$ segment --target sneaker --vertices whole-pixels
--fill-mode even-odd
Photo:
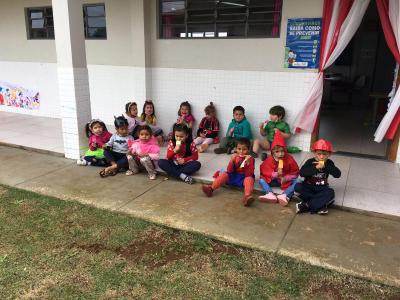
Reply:
[[[261,153],[261,161],[265,161],[263,160],[267,159],[268,155],[266,152],[262,152],[264,153]]]
[[[152,174],[150,175],[149,176],[150,181],[151,180],[155,180],[156,178],[156,174]]]
[[[284,207],[288,205],[289,202],[286,194],[284,193],[279,195],[278,194],[277,198],[280,205]]]
[[[278,201],[278,200],[275,194],[271,192],[268,193],[264,195],[260,196],[259,195],[259,200],[260,202],[269,203],[277,203]]]
[[[216,148],[215,150],[214,148],[214,153],[217,154],[222,154],[227,152],[227,148]]]
[[[301,203],[296,203],[296,213],[298,214],[303,213],[308,211],[308,205],[303,202],[299,202]]]
[[[131,170],[127,170],[125,174],[127,176],[131,176],[136,174],[139,172],[135,172]]]
[[[328,208],[326,207],[321,209],[316,213],[319,215],[327,215],[328,213]]]
[[[252,195],[247,195],[249,196],[244,196],[242,200],[243,205],[246,207],[252,206],[251,205],[254,201],[254,197],[253,199]]]
[[[298,202],[302,202],[304,200],[298,195],[294,194],[291,198],[292,201]]]
[[[87,166],[88,164],[88,163],[85,159],[81,158],[77,160],[77,165],[82,166]]]
[[[193,184],[194,182],[193,178],[191,176],[187,176],[184,180],[185,183],[189,184]]]
[[[226,154],[230,155],[230,153],[231,155],[234,148],[230,147],[227,147],[226,152]]]
[[[207,197],[212,197],[213,191],[212,187],[210,186],[212,185],[202,185],[202,190]]]

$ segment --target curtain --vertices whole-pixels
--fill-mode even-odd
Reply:
[[[274,2],[274,6],[273,23],[272,32],[271,36],[274,37],[279,37],[280,23],[281,19],[282,1],[283,0],[275,0]]]
[[[400,45],[400,29],[399,6],[399,0],[376,0],[377,5],[380,18],[385,38],[388,46],[394,56],[397,63],[400,64],[400,55],[399,51]],[[391,101],[387,112],[378,127],[375,133],[375,142],[381,142],[384,138],[393,139],[400,124],[400,112],[399,108],[400,104],[400,89],[398,89]]]
[[[350,41],[359,27],[366,10],[369,4],[370,0],[324,0],[323,25],[321,48],[320,67],[319,72],[308,94],[305,104],[296,117],[294,124],[294,131],[298,132],[301,130],[312,132],[318,116],[321,103],[323,90],[324,70],[330,66],[338,58]]]

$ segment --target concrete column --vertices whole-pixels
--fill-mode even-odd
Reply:
[[[79,158],[82,153],[87,146],[87,139],[83,130],[85,123],[91,119],[91,111],[88,73],[86,60],[82,0],[52,0],[55,34],[55,39],[57,56],[59,97],[60,101],[65,157],[75,159]]]
[[[139,92],[138,98],[137,100],[141,101],[152,98],[152,77],[150,55],[151,57],[150,46],[151,41],[150,24],[150,17],[151,1],[147,0],[130,0],[131,16],[131,25],[132,39],[135,59],[140,61],[139,65],[140,69],[138,71],[140,75],[140,80],[134,84]]]

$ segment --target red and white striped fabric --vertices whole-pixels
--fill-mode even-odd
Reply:
[[[323,71],[327,68],[338,58],[350,41],[359,27],[366,10],[369,4],[370,0],[324,0],[323,23],[323,28],[321,45],[320,66],[320,70],[310,90],[305,104],[303,108],[298,114],[294,123],[294,132],[299,132],[301,129],[310,132],[314,130],[320,107],[322,98],[323,86]]]
[[[376,0],[382,26],[386,41],[389,48],[394,56],[397,63],[400,64],[400,55],[399,51],[400,47],[400,33],[399,0]],[[393,139],[400,124],[400,89],[398,89],[391,101],[388,110],[377,129],[375,133],[375,142],[381,142],[384,138],[389,139]]]

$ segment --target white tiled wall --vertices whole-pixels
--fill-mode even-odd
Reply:
[[[211,100],[215,103],[219,119],[224,133],[232,117],[232,110],[235,105],[242,105],[246,110],[246,115],[253,127],[253,134],[258,136],[258,124],[268,118],[268,111],[271,106],[279,104],[285,107],[287,114],[286,119],[289,124],[293,123],[296,112],[300,109],[312,81],[316,74],[307,72],[276,72],[212,70],[190,69],[154,68],[146,71],[145,68],[101,65],[88,65],[92,116],[103,119],[107,124],[112,124],[114,115],[118,115],[124,112],[124,106],[126,102],[134,100],[138,103],[140,112],[146,96],[151,97],[155,103],[157,116],[161,125],[167,133],[177,117],[177,111],[181,102],[187,100],[192,104],[195,118],[199,122],[204,114],[204,108]],[[0,63],[0,80],[21,83],[33,88],[37,87],[41,95],[41,107],[39,111],[29,111],[16,109],[12,111],[51,117],[60,117],[56,64],[22,63]],[[290,143],[305,150],[309,148],[310,134],[302,133],[291,138]],[[0,106],[0,110],[11,110],[7,107]],[[147,75],[147,84],[145,79]]]
[[[80,157],[81,153],[81,149],[86,149],[87,145],[87,139],[84,133],[83,129],[87,121],[91,119],[88,73],[87,68],[58,68],[58,75],[60,96],[62,123],[62,127],[64,146],[64,152],[66,157],[76,159]]]
[[[187,100],[192,104],[192,110],[198,123],[204,114],[204,107],[212,100],[216,106],[219,119],[224,133],[232,117],[232,110],[234,106],[241,105],[245,108],[247,117],[252,125],[254,135],[258,135],[258,124],[268,118],[269,108],[274,105],[282,105],[287,111],[286,119],[289,124],[293,123],[296,113],[304,102],[307,91],[316,75],[315,73],[285,72],[232,71],[215,70],[173,69],[152,69],[152,97],[156,104],[156,110],[163,113],[156,113],[163,129],[171,126],[175,119],[180,102]],[[305,149],[309,149],[310,134],[302,133],[292,138],[290,143]]]

